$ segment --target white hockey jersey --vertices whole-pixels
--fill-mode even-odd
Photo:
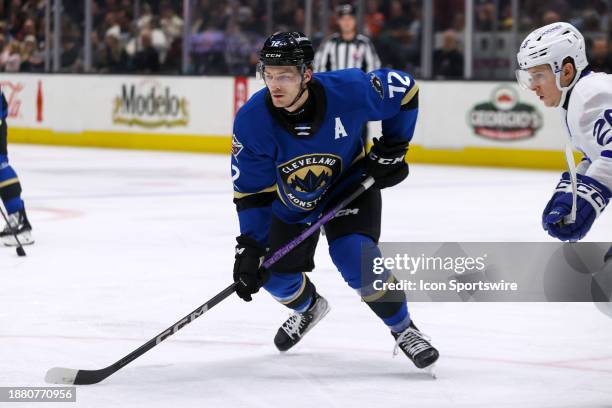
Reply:
[[[561,111],[566,123],[574,149],[583,153],[584,157],[577,169],[577,173],[592,177],[612,190],[612,74],[589,72],[581,77],[573,88]]]

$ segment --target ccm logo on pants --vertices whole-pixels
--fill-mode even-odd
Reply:
[[[343,209],[337,212],[334,218],[336,218],[347,215],[357,215],[359,211],[359,208],[354,208],[356,209]]]

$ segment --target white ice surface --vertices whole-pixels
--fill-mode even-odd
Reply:
[[[295,350],[280,356],[271,340],[288,312],[262,291],[249,305],[232,296],[165,342],[98,385],[78,387],[76,406],[85,407],[344,407],[612,407],[612,320],[590,304],[544,303],[532,304],[416,303],[409,306],[418,327],[431,336],[441,353],[435,381],[416,371],[404,356],[391,357],[393,342],[388,332],[335,271],[322,239],[311,278],[329,301],[333,310]],[[94,369],[112,364],[230,284],[234,241],[238,228],[232,200],[228,158],[223,156],[87,149],[11,146],[11,160],[20,175],[36,241],[25,259],[16,257],[14,249],[0,249],[0,386],[42,386],[46,370],[55,366]],[[384,192],[383,241],[549,241],[539,222],[541,211],[558,179],[558,173],[413,165],[408,181]],[[612,214],[604,213],[588,235],[591,241],[612,241]]]

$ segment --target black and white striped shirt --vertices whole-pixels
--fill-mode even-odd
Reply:
[[[339,33],[335,33],[324,40],[315,54],[314,65],[315,72],[323,72],[349,68],[358,68],[366,72],[380,68],[381,63],[370,39],[364,35],[358,34],[352,41],[344,41]]]

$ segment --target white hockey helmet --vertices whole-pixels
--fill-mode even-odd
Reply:
[[[530,33],[521,44],[517,57],[519,68],[516,72],[517,79],[520,85],[526,88],[530,87],[532,78],[525,70],[539,65],[548,64],[555,75],[557,87],[562,91],[566,91],[572,88],[579,78],[580,74],[588,65],[584,37],[573,25],[565,22],[557,22],[537,29]],[[571,57],[577,72],[572,82],[566,87],[561,87],[560,76],[562,70],[563,62],[567,57]]]

